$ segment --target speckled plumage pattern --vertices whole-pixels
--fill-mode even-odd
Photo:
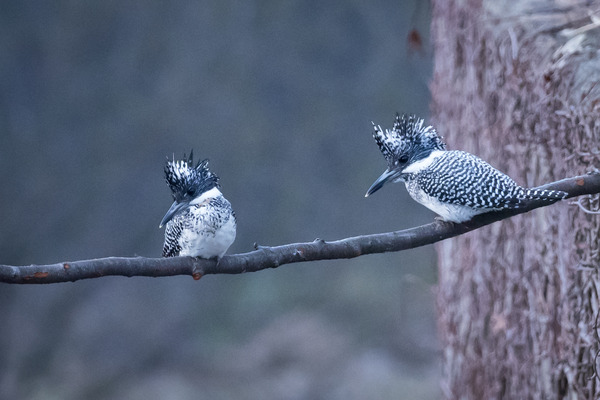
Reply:
[[[166,224],[163,257],[184,256],[190,256],[206,258],[221,258],[236,238],[236,218],[230,203],[221,193],[218,177],[209,170],[207,160],[200,162],[194,168],[192,153],[188,159],[168,161],[165,167],[165,174],[167,182],[173,193],[174,202],[160,224]]]
[[[174,216],[167,224],[165,230],[165,242],[163,248],[163,257],[184,256],[198,256],[204,258],[222,257],[235,239],[236,231],[236,219],[230,203],[221,195],[220,195],[206,200],[200,204],[190,205]]]
[[[457,150],[447,151],[444,143],[431,126],[423,127],[423,120],[411,115],[397,116],[393,129],[384,131],[375,125],[374,137],[388,163],[388,170],[372,185],[367,194],[371,194],[383,186],[389,180],[405,182],[408,191],[412,198],[437,213],[444,221],[463,222],[470,219],[475,215],[489,211],[510,208],[518,208],[526,200],[541,200],[551,203],[563,199],[568,193],[557,191],[549,191],[523,188],[509,177],[478,157],[466,152]]]

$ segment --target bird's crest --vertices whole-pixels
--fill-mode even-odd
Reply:
[[[424,126],[424,120],[412,114],[396,114],[396,118],[392,129],[383,130],[380,126],[373,123],[374,129],[373,136],[383,155],[390,165],[394,164],[398,158],[405,154],[413,154],[420,149],[432,151],[445,149],[445,144],[432,126]]]
[[[171,190],[176,201],[180,201],[185,198],[192,199],[201,194],[214,187],[220,187],[219,182],[219,178],[209,170],[208,163],[208,159],[198,162],[196,166],[193,165],[193,149],[188,157],[184,154],[182,160],[175,160],[174,155],[172,160],[168,160],[164,170],[166,180]]]

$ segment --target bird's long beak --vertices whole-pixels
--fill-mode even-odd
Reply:
[[[375,192],[381,188],[384,184],[400,175],[401,172],[395,169],[390,170],[389,167],[370,187],[364,196],[367,197]]]
[[[165,215],[160,223],[159,228],[161,228],[177,214],[177,213],[188,205],[185,201],[180,203],[176,201],[175,200]]]

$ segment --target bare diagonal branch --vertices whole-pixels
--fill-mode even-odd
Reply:
[[[67,282],[109,276],[142,276],[155,277],[181,275],[189,275],[197,279],[206,274],[234,274],[257,271],[291,263],[321,260],[354,258],[362,255],[398,251],[414,248],[444,240],[501,220],[547,205],[539,201],[531,201],[522,208],[482,214],[462,224],[447,223],[439,221],[413,228],[400,231],[359,236],[333,241],[316,240],[312,242],[290,244],[272,247],[261,247],[251,252],[224,256],[219,262],[189,257],[159,258],[151,258],[137,257],[133,258],[115,257],[40,265],[18,266],[0,265],[0,282],[8,283],[32,284]],[[592,173],[551,183],[540,187],[544,189],[559,190],[569,193],[568,198],[576,197],[582,195],[600,193],[600,173]]]

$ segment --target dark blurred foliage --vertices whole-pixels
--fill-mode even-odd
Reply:
[[[181,156],[193,148],[197,157],[208,158],[238,216],[238,236],[229,253],[250,251],[254,242],[264,245],[345,237],[401,229],[431,221],[432,215],[415,204],[400,185],[390,185],[366,200],[363,193],[386,166],[371,136],[371,120],[390,128],[396,111],[427,114],[431,53],[429,46],[429,4],[417,1],[333,2],[304,1],[218,2],[148,2],[25,1],[0,2],[0,165],[3,181],[0,197],[0,262],[4,264],[45,263],[110,256],[160,256],[163,236],[157,225],[172,201],[163,176],[165,157]],[[298,264],[247,275],[206,277],[197,282],[190,278],[108,278],[47,286],[0,286],[0,398],[23,399],[167,398],[172,399],[343,399],[388,398],[429,399],[438,397],[436,342],[432,287],[436,279],[432,248],[347,260]]]

